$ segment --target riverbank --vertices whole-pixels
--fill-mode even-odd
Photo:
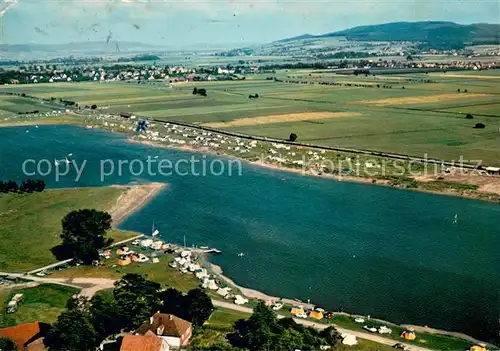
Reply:
[[[125,218],[141,208],[168,185],[165,183],[146,183],[148,184],[130,185],[115,185],[110,187],[126,189],[116,201],[116,202],[109,212],[112,216],[114,227],[118,226]]]
[[[294,159],[288,159],[286,163],[279,161],[282,155],[276,152],[278,145],[270,142],[264,143],[257,148],[260,154],[252,153],[241,154],[239,146],[224,148],[213,148],[214,143],[207,143],[201,144],[192,142],[194,135],[202,139],[199,135],[212,135],[217,133],[208,133],[201,131],[193,131],[192,127],[172,127],[176,139],[168,137],[155,136],[151,134],[141,134],[140,139],[136,137],[129,137],[128,142],[152,146],[233,158],[253,165],[296,174],[331,179],[338,181],[372,184],[380,186],[389,186],[394,188],[491,202],[500,204],[500,176],[493,176],[471,170],[450,167],[442,169],[438,172],[427,174],[422,170],[427,166],[419,165],[421,171],[409,175],[406,169],[402,174],[392,161],[383,157],[362,157],[356,160],[357,156],[342,152],[320,151],[307,148],[281,145],[282,149],[296,151],[287,153],[305,157],[314,155],[305,161],[318,160],[337,165],[343,161],[348,160],[352,167],[357,168],[356,175],[352,175],[353,170],[346,171],[341,169],[326,169],[318,162],[306,165],[299,164],[300,160]],[[55,119],[47,120],[42,119],[18,122],[0,123],[0,127],[4,126],[9,127],[43,124],[72,124],[81,126],[85,125],[89,128],[98,128],[124,134],[133,132],[135,122],[114,116],[104,117],[100,115],[95,116],[85,115],[82,119],[76,120],[74,115],[64,115]],[[232,145],[243,145],[238,138],[230,138],[218,134],[220,140],[225,139],[229,146],[235,139],[237,143]],[[378,162],[388,167],[381,175],[377,173]],[[194,134],[187,136],[179,131],[187,131]],[[171,128],[169,123],[165,122],[164,128]],[[150,129],[156,129],[156,124],[151,124]],[[356,165],[352,165],[351,161],[356,161]],[[159,135],[160,131],[153,134]],[[406,161],[405,167],[409,166]]]
[[[358,317],[367,318],[373,323],[384,325],[394,329],[401,328],[413,328],[420,336],[419,338],[420,342],[426,342],[421,340],[422,335],[429,335],[432,339],[432,335],[455,338],[475,344],[482,343],[494,348],[495,345],[479,340],[463,333],[431,328],[427,326],[421,326],[406,324],[399,325],[388,321],[372,317],[366,317],[355,314],[351,314],[344,312],[333,312],[334,317],[333,322],[318,321],[314,321],[315,326],[322,325],[327,326],[332,323],[337,326],[344,327],[349,327],[345,332],[353,332],[352,327],[358,323],[349,323],[345,324],[341,322],[346,318],[351,319]],[[229,285],[231,288],[239,290],[246,298],[261,300],[270,305],[276,302],[280,302],[285,305],[285,309],[293,306],[302,305],[306,310],[310,310],[320,306],[294,299],[272,296],[266,294],[260,291],[240,286],[232,279],[224,275],[222,267],[210,262],[207,255],[203,255],[202,259],[204,266],[208,268],[210,272],[217,276],[217,278]],[[359,329],[363,324],[357,326]],[[288,316],[288,313],[284,313]]]
[[[333,174],[325,172],[321,172],[316,169],[306,167],[296,168],[265,161],[261,159],[254,161],[221,152],[205,147],[200,148],[188,145],[165,144],[161,142],[129,137],[128,142],[150,146],[192,152],[201,153],[214,156],[222,156],[239,160],[252,165],[289,173],[348,182],[377,185],[412,191],[422,192],[432,194],[458,197],[491,202],[496,203],[500,203],[500,177],[470,174],[464,175],[458,175],[446,173],[441,173],[437,175],[419,175],[414,177],[414,179],[404,177],[403,181],[399,182],[397,177],[367,177]]]

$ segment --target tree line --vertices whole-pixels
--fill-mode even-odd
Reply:
[[[27,193],[40,192],[44,191],[46,185],[43,180],[27,180],[23,181],[19,186],[16,181],[11,180],[5,181],[0,181],[0,193]]]
[[[194,289],[185,294],[173,288],[162,289],[160,284],[149,280],[138,274],[126,274],[116,283],[111,295],[96,295],[90,300],[83,297],[70,299],[67,304],[67,308],[50,328],[45,338],[45,343],[50,350],[81,351],[95,350],[103,340],[118,337],[118,347],[121,333],[135,331],[156,312],[176,315],[192,323],[196,334],[200,331],[200,327],[207,321],[214,309],[210,298],[202,289]],[[234,323],[232,330],[226,335],[225,339],[207,347],[199,337],[189,346],[189,350],[259,351],[263,350],[284,351],[299,349],[306,351],[318,350],[323,346],[328,346],[332,349],[336,349],[342,339],[335,327],[331,326],[321,331],[298,324],[291,318],[278,319],[276,313],[260,300],[249,319],[240,319]]]
[[[70,299],[67,304],[67,310],[61,313],[56,322],[52,325],[45,338],[45,343],[51,350],[82,351],[95,350],[103,340],[111,336],[115,336],[125,332],[130,332],[134,331],[149,319],[156,312],[172,314],[189,321],[195,326],[200,326],[207,320],[214,309],[211,300],[202,289],[192,289],[186,295],[174,289],[162,289],[160,284],[146,279],[144,276],[136,274],[126,274],[116,283],[111,296],[102,296],[98,294],[89,300],[83,297]]]

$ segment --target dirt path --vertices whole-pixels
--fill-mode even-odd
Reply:
[[[111,279],[101,278],[73,278],[71,281],[72,284],[83,285],[92,285],[92,286],[81,289],[80,295],[90,298],[94,296],[98,291],[110,289],[114,288],[115,280]]]
[[[103,278],[60,278],[40,277],[31,275],[17,274],[13,274],[2,272],[0,272],[0,275],[7,275],[16,277],[32,281],[32,283],[26,283],[29,284],[54,284],[66,286],[81,290],[80,295],[90,298],[94,296],[96,292],[103,290],[114,288],[115,280],[111,279]]]
[[[113,208],[109,211],[113,219],[113,225],[116,226],[129,215],[143,206],[163,189],[166,187],[166,183],[150,183],[146,184],[134,185],[118,186],[119,185],[113,186],[127,189],[117,200]]]
[[[391,339],[385,338],[376,334],[371,334],[363,332],[346,329],[334,325],[340,333],[346,333],[354,335],[358,338],[372,341],[377,343],[391,346],[397,343],[397,341]],[[235,304],[218,300],[212,300],[214,306],[222,307],[228,309],[250,314],[253,312],[252,308],[236,305]],[[319,323],[314,322],[307,320],[294,318],[294,321],[299,324],[317,329],[325,329],[330,325]],[[408,348],[408,350],[419,351],[430,351],[430,349],[413,345],[405,344]],[[278,314],[278,318],[284,318],[286,317]]]

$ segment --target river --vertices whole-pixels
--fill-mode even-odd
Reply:
[[[53,173],[41,178],[51,187],[95,186],[150,181],[165,181],[170,184],[162,193],[120,225],[122,229],[150,233],[153,221],[165,240],[182,244],[185,235],[188,245],[207,245],[222,250],[223,254],[212,259],[223,267],[225,274],[240,284],[272,295],[308,300],[325,308],[368,315],[400,323],[410,323],[463,332],[479,338],[489,338],[498,331],[500,278],[499,233],[500,206],[480,201],[399,190],[368,184],[359,184],[302,176],[244,164],[241,175],[174,176],[133,175],[129,172],[100,179],[100,160],[145,160],[148,156],[174,161],[194,156],[211,161],[214,157],[182,151],[128,143],[124,135],[70,126],[0,128],[0,179],[24,179],[21,169],[25,160],[60,159],[72,152],[75,165],[88,160],[79,181],[75,181],[76,170],[56,181]]]

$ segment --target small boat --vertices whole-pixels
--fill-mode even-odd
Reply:
[[[55,166],[59,166],[60,162],[58,160],[54,160]]]
[[[458,214],[455,214],[453,222],[453,224],[456,224],[458,221]]]
[[[64,161],[65,161],[66,164],[70,164],[72,162],[66,157]]]
[[[242,252],[237,255],[240,257],[242,257],[246,255]]]
[[[154,237],[158,235],[160,233],[158,229],[155,229],[155,226],[153,221],[152,232],[152,236]]]

